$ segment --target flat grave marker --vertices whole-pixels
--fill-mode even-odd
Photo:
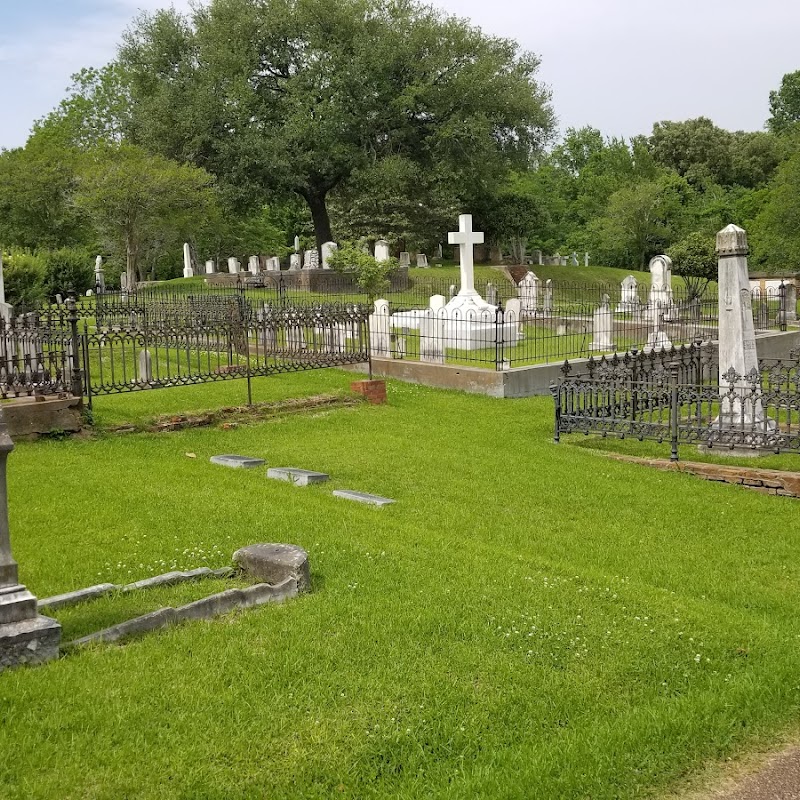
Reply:
[[[325,473],[297,468],[287,467],[282,468],[270,468],[267,472],[267,477],[272,479],[290,482],[298,486],[307,486],[311,484],[328,482],[330,476]]]
[[[397,502],[395,500],[367,493],[350,490],[333,490],[333,496],[365,504],[381,507]]]
[[[249,457],[240,455],[226,454],[210,457],[211,463],[232,468],[238,468],[249,469],[261,467],[267,463],[262,459]]]

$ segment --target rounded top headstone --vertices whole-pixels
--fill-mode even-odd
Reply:
[[[722,230],[718,232],[716,239],[716,251],[720,256],[729,255],[747,255],[748,251],[748,247],[747,234],[745,230],[733,224],[730,224]]]

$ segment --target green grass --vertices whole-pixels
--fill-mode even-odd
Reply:
[[[19,444],[9,460],[11,531],[22,579],[39,597],[99,582],[136,580],[162,567],[222,566],[236,547],[258,541],[295,541],[310,552],[314,592],[289,603],[176,627],[119,645],[93,647],[40,668],[0,675],[0,796],[4,798],[475,798],[634,798],[667,792],[712,761],[764,744],[797,723],[800,697],[800,624],[796,610],[800,570],[796,501],[599,458],[581,448],[552,444],[552,401],[547,398],[504,401],[390,382],[389,404],[286,417],[256,425]],[[211,407],[245,388],[240,382],[98,399],[97,418],[137,420],[182,406]],[[59,614],[73,636],[163,603],[176,605],[207,583],[132,599],[113,597]],[[330,471],[331,484],[304,489],[265,480],[263,473],[226,470],[207,461],[222,451],[262,456],[270,463]],[[347,386],[351,374],[317,372],[262,380],[255,399],[275,399]],[[378,511],[331,497],[330,489],[347,487],[394,497],[398,504]]]

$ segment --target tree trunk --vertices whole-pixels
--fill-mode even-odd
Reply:
[[[126,269],[127,285],[128,289],[132,290],[136,287],[137,281],[137,252],[131,236],[126,237]]]
[[[328,212],[326,204],[326,193],[322,192],[309,192],[305,194],[305,198],[309,206],[311,213],[315,231],[316,244],[321,258],[321,246],[325,243],[333,240],[331,226]]]

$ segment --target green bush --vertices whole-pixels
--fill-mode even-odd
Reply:
[[[65,295],[68,290],[73,289],[79,294],[83,294],[86,290],[94,287],[94,269],[90,253],[83,248],[65,247],[58,250],[42,252],[41,257],[44,268],[44,287],[47,294],[51,297],[58,293]]]
[[[6,298],[6,302],[14,306],[17,313],[38,307],[42,304],[47,295],[44,283],[45,268],[42,257],[29,251],[14,249],[3,254],[3,273]]]
[[[329,257],[329,265],[338,272],[354,272],[356,282],[360,288],[368,297],[371,302],[390,287],[389,273],[399,266],[395,258],[385,262],[379,262],[371,255],[354,244],[346,243]]]

